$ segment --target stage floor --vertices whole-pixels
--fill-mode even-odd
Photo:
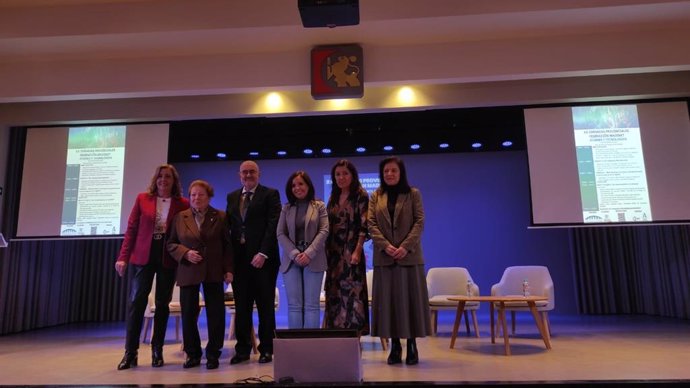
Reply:
[[[417,366],[386,365],[387,352],[382,350],[379,338],[365,337],[361,339],[364,383],[405,385],[424,382],[434,384],[474,384],[553,383],[558,384],[627,382],[690,383],[689,353],[690,349],[690,321],[643,316],[551,316],[552,336],[552,350],[546,350],[529,313],[518,314],[517,336],[510,338],[512,356],[505,356],[503,341],[499,337],[494,345],[490,341],[488,315],[479,314],[481,338],[468,337],[464,331],[464,321],[454,350],[449,348],[452,323],[454,312],[441,312],[438,336],[418,339],[420,362]],[[123,354],[124,323],[86,323],[66,325],[0,337],[0,385],[136,385],[231,384],[253,379],[272,381],[273,364],[259,364],[254,354],[250,362],[229,366],[229,360],[233,352],[234,341],[226,341],[219,369],[209,371],[203,366],[189,370],[182,369],[184,355],[175,339],[175,327],[171,318],[164,354],[166,365],[156,370],[150,366],[150,346],[141,344],[138,368],[117,372],[116,366]],[[201,324],[202,341],[206,338],[203,320]]]

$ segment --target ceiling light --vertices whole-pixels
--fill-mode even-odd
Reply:
[[[320,151],[324,154],[330,154],[332,152],[330,148],[324,148]]]
[[[259,156],[259,152],[257,151],[250,151],[249,154],[251,156]]]
[[[313,154],[313,150],[308,148],[306,149],[304,149],[303,152],[304,154],[309,155]]]
[[[482,144],[480,142],[476,142],[472,144],[472,148],[477,149],[478,149],[482,147]]]
[[[198,154],[191,154],[190,157],[192,159],[199,159],[200,157],[200,155]]]
[[[387,145],[383,147],[383,150],[387,151],[391,151],[393,150],[393,146],[389,145]]]
[[[416,98],[415,92],[412,88],[408,87],[403,87],[398,90],[397,97],[398,104],[402,106],[407,106],[414,105]]]
[[[283,106],[284,105],[282,96],[278,93],[274,92],[270,93],[266,96],[266,107],[269,111],[273,111],[273,112],[281,110]]]
[[[350,108],[351,103],[349,99],[333,99],[328,101],[332,110],[344,110]]]
[[[513,145],[512,141],[507,140],[502,143],[503,148],[504,147],[509,147]]]
[[[362,147],[357,147],[356,150],[357,152],[362,153],[366,151],[366,148]]]
[[[449,144],[447,143],[440,143],[439,146],[439,148],[444,149],[448,148],[449,146]]]
[[[287,153],[286,151],[282,150],[278,151],[277,150],[277,155],[281,156],[285,156]]]
[[[225,153],[220,152],[215,155],[219,158],[225,158],[227,157],[226,153]]]
[[[410,149],[415,150],[416,150],[420,149],[420,145],[415,143],[415,144],[410,145]]]

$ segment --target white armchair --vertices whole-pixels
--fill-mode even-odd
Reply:
[[[149,331],[151,331],[151,338],[153,335],[152,325],[155,312],[155,299],[156,281],[154,275],[151,291],[148,297],[148,302],[144,314],[144,323],[143,330],[141,334],[141,342],[146,343]],[[181,307],[180,304],[180,292],[179,288],[176,284],[173,289],[172,297],[169,306],[170,314],[169,316],[175,318],[175,327],[176,341],[180,340]]]
[[[326,305],[325,284],[325,282],[327,274],[325,271],[322,280],[321,288],[320,293],[320,306],[322,313],[322,322],[321,327],[324,328],[326,327],[326,313],[325,309]]]
[[[374,269],[370,269],[366,271],[366,279],[368,294],[368,298],[369,304],[370,309],[373,309],[373,304],[374,302],[372,297],[373,295],[373,275]],[[384,351],[388,349],[388,339],[386,338],[380,337],[380,342]]]
[[[544,266],[513,266],[506,268],[500,281],[492,286],[491,291],[491,296],[516,295],[523,295],[523,282],[527,279],[530,295],[546,296],[549,300],[536,302],[537,311],[541,313],[541,317],[548,336],[550,333],[550,327],[548,317],[548,311],[553,310],[555,306],[554,286],[548,268]],[[511,323],[512,333],[515,334],[515,313],[518,311],[529,311],[527,304],[523,302],[506,303],[506,310],[511,312]]]
[[[438,310],[456,310],[458,303],[453,301],[449,301],[448,297],[468,295],[467,289],[468,279],[471,283],[471,296],[479,296],[479,288],[477,284],[473,282],[472,278],[467,269],[462,267],[438,267],[429,269],[426,280],[428,290],[432,329],[434,336],[437,332]],[[476,337],[479,337],[479,333],[476,312],[479,308],[479,302],[466,302],[464,315],[467,333],[470,334],[468,311],[472,316],[473,324]]]

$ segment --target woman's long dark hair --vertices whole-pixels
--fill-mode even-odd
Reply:
[[[391,156],[382,160],[379,164],[379,172],[380,186],[378,190],[381,192],[388,192],[392,189],[396,189],[400,193],[408,193],[411,191],[411,187],[408,182],[405,165],[401,158],[395,156]],[[385,165],[392,162],[396,163],[400,171],[400,178],[398,184],[395,186],[391,186],[386,184],[384,178],[384,169]]]
[[[349,161],[345,159],[342,159],[335,163],[331,170],[332,190],[328,202],[329,207],[336,204],[342,191],[336,183],[335,171],[337,167],[346,167],[352,176],[352,180],[349,189],[349,198],[353,198],[363,192],[366,193],[361,185],[356,167]]]
[[[312,181],[309,176],[305,171],[300,170],[291,174],[287,181],[285,189],[286,196],[288,201],[291,205],[295,205],[298,200],[292,191],[292,187],[293,181],[296,177],[301,177],[304,181],[308,187],[308,191],[305,198],[307,201],[311,201],[315,199],[315,189]]]

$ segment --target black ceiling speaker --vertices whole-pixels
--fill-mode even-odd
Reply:
[[[339,26],[359,25],[359,0],[298,0],[298,7],[304,28],[327,27],[331,28]]]

